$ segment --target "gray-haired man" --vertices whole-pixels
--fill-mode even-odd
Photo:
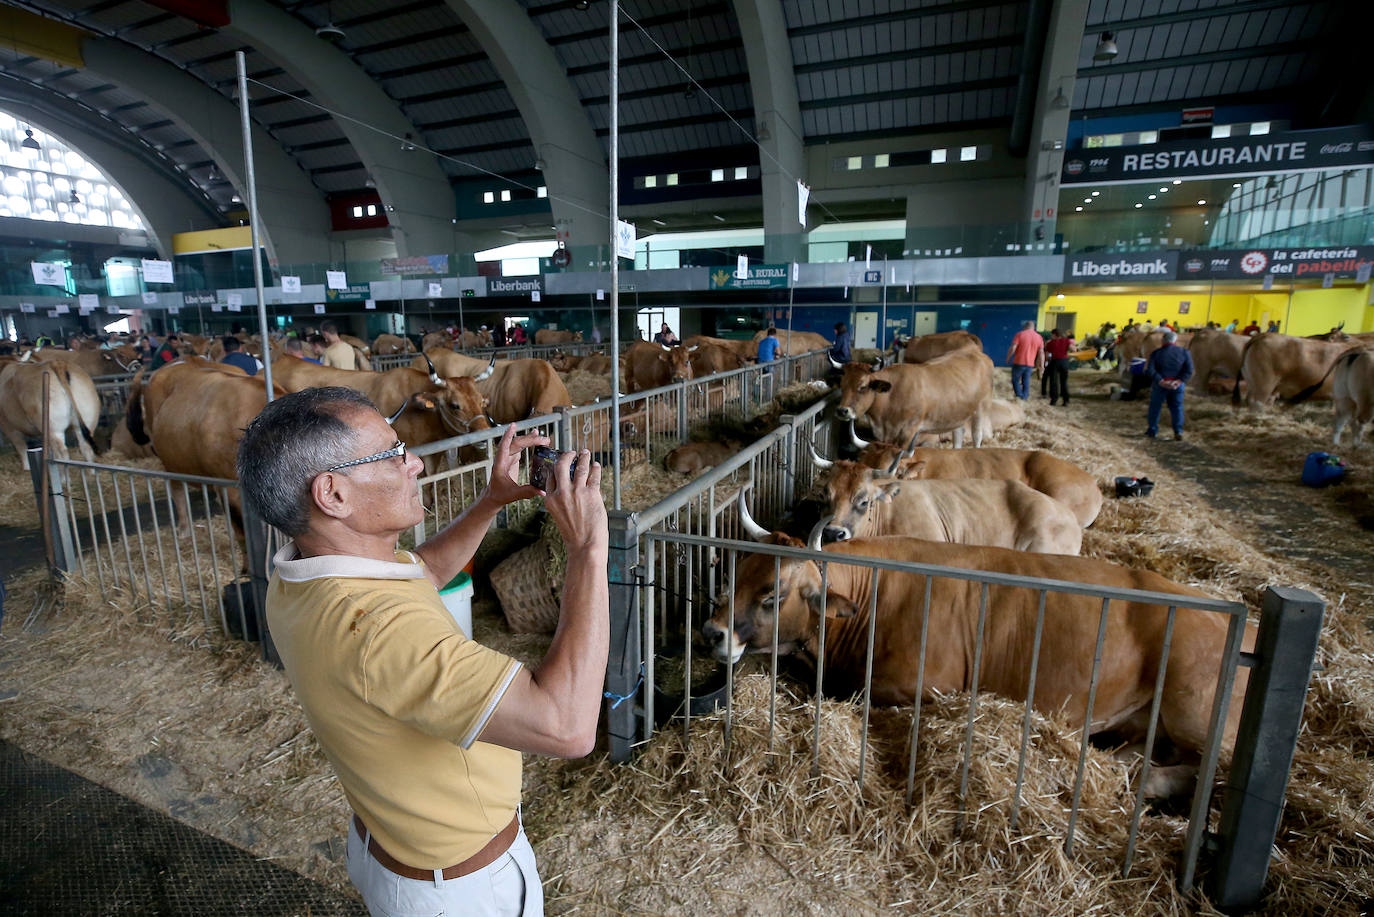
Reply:
[[[469,561],[501,506],[541,492],[514,480],[521,448],[547,443],[545,436],[515,436],[509,427],[496,451],[487,488],[460,518],[412,552],[397,550],[397,538],[423,518],[417,478],[422,468],[369,400],[347,388],[316,388],[285,396],[269,404],[245,431],[238,454],[238,475],[249,507],[294,540],[278,551],[267,599],[268,624],[298,698],[354,812],[348,839],[348,872],[373,915],[428,913],[542,914],[542,887],[518,816],[522,751],[569,757],[585,755],[594,743],[608,645],[607,520],[600,489],[601,468],[583,451],[572,474],[572,454],[561,456],[545,504],[569,548],[559,625],[546,657],[532,671],[463,635],[436,594]]]

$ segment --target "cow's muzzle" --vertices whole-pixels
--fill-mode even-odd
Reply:
[[[849,421],[855,419],[855,414],[852,408],[842,406],[836,409],[836,417],[843,421]]]
[[[846,527],[830,525],[825,527],[822,531],[822,540],[826,543],[845,541],[849,540],[852,536],[851,531]]]
[[[746,650],[746,642],[740,639],[739,633],[732,634],[725,628],[717,624],[713,620],[709,620],[702,625],[702,634],[711,650],[712,654],[718,661],[733,663],[739,660]]]

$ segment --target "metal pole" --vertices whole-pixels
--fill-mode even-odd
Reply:
[[[618,49],[618,0],[609,2],[609,233],[611,250],[609,291],[611,324],[611,386],[612,390],[611,423],[613,490],[613,509],[620,510],[622,505],[621,476],[620,431],[619,310],[618,255],[616,249],[616,240],[618,217],[618,98],[619,84]]]
[[[273,401],[273,389],[269,327],[266,309],[261,254],[260,230],[252,144],[245,53],[237,50],[236,58],[248,204],[255,285],[263,361],[263,370],[267,402]]]
[[[887,332],[886,317],[887,302],[888,266],[887,257],[884,255],[882,282],[882,299],[880,313],[880,326],[879,337],[880,349],[886,354],[886,336]]]
[[[785,354],[791,357],[791,339],[793,328],[795,288],[791,273],[789,274],[788,287],[789,292],[787,340]],[[794,365],[787,363],[788,373],[787,382],[791,383],[794,379]],[[791,267],[795,270],[795,264]]]

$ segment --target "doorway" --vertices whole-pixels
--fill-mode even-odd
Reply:
[[[922,311],[913,313],[913,325],[912,336],[920,336],[935,333],[937,325],[937,317],[938,313],[933,311]]]
[[[876,348],[877,342],[878,313],[866,311],[857,313],[855,317],[855,329],[853,346],[860,348]]]

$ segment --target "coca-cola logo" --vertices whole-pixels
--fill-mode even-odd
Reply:
[[[1323,154],[1328,154],[1347,153],[1353,151],[1353,144],[1350,142],[1343,142],[1343,143],[1323,145],[1320,152]]]
[[[1186,261],[1184,265],[1186,271],[1190,273],[1195,273],[1201,271],[1203,268],[1204,264],[1201,259],[1194,258]]]
[[[1257,251],[1251,251],[1242,257],[1240,261],[1240,269],[1247,274],[1258,274],[1263,272],[1269,263],[1268,258],[1264,253]]]
[[[1071,175],[1079,175],[1085,170],[1085,164],[1080,160],[1071,160],[1066,163],[1065,168],[1066,172]]]

